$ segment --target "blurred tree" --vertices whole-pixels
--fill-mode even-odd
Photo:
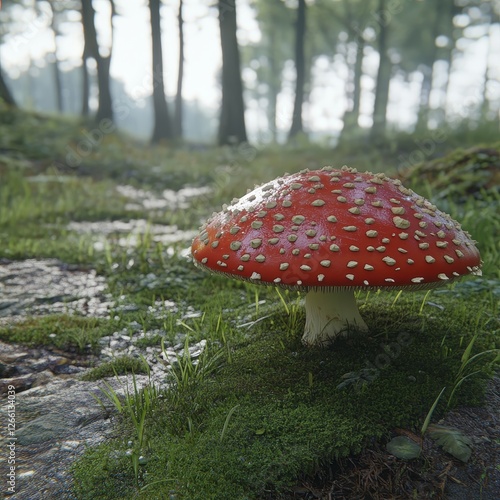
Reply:
[[[168,107],[165,95],[163,72],[163,58],[161,38],[161,31],[160,0],[149,0],[149,5],[151,20],[152,46],[153,96],[154,122],[153,134],[151,139],[153,143],[157,143],[163,140],[168,140],[173,138],[173,130],[168,111]]]
[[[53,72],[54,76],[57,111],[62,114],[64,109],[63,100],[63,90],[59,59],[58,56],[58,37],[60,36],[59,23],[57,16],[59,10],[63,2],[59,2],[49,1],[48,3],[50,7],[51,13],[50,25],[53,35],[54,50],[53,55],[54,59],[53,64]]]
[[[373,122],[370,136],[372,141],[381,139],[385,136],[387,107],[389,100],[389,89],[392,70],[392,63],[388,51],[389,45],[388,36],[390,21],[385,0],[379,0],[378,5],[377,17],[378,25],[377,48],[379,56],[379,62],[376,80],[373,116]]]
[[[343,118],[343,127],[339,141],[359,135],[359,120],[361,97],[361,84],[363,73],[363,63],[365,47],[371,43],[371,31],[370,24],[373,20],[374,0],[342,0],[334,3],[328,0],[317,0],[316,4],[318,9],[318,25],[326,42],[325,46],[338,53],[343,55],[344,61],[349,70],[348,79],[345,86],[347,103]]]
[[[4,100],[7,104],[15,107],[16,103],[3,77],[1,66],[0,67],[0,99]]]
[[[290,140],[299,133],[303,133],[302,110],[304,100],[305,66],[304,43],[306,32],[306,4],[305,0],[298,0],[296,24],[295,55],[296,80],[295,85],[295,95],[291,127],[289,132],[288,139]]]
[[[94,20],[95,16],[95,11],[91,0],[86,1],[82,0],[81,5],[81,10],[84,38],[84,49],[83,62],[85,67],[88,58],[93,58],[96,62],[99,94],[98,101],[98,107],[96,115],[96,120],[99,124],[104,118],[113,121],[113,113],[112,98],[110,88],[110,65],[112,49],[112,43],[107,56],[101,55],[99,48]],[[88,77],[84,69],[84,85],[83,96],[88,98]],[[115,6],[113,0],[109,0],[111,5],[111,27],[113,18],[115,14]],[[82,114],[88,111],[88,99],[87,104],[83,104]]]
[[[277,107],[278,97],[282,87],[283,71],[286,61],[293,59],[293,28],[292,9],[287,8],[284,2],[280,0],[257,0],[254,4],[256,11],[256,16],[262,36],[260,41],[243,47],[243,54],[244,62],[255,72],[258,83],[253,89],[247,89],[249,93],[253,90],[254,98],[259,99],[259,106],[266,111],[267,119],[267,130],[270,135],[266,134],[265,139],[270,139],[274,144],[277,140],[278,122],[278,111]]]
[[[235,0],[218,0],[218,8],[222,55],[222,100],[218,136],[219,145],[247,142],[247,138],[244,113],[245,113],[238,41],[237,40],[237,25]]]
[[[174,124],[175,136],[178,138],[182,138],[183,132],[183,103],[182,92],[184,68],[184,31],[183,8],[183,0],[179,0],[178,17],[179,41],[179,55],[178,68],[177,87],[175,99],[174,120]]]

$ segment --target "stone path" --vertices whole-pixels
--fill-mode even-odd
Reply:
[[[2,427],[0,450],[1,492],[6,493],[6,473],[10,442],[15,442],[16,476],[16,492],[7,498],[23,500],[40,500],[50,498],[71,499],[69,469],[74,460],[82,454],[86,447],[97,445],[111,435],[114,429],[113,420],[114,411],[110,402],[107,412],[98,404],[94,396],[106,401],[100,388],[105,386],[102,381],[92,382],[80,380],[80,375],[91,367],[123,355],[144,356],[151,369],[150,376],[138,375],[135,380],[139,388],[151,382],[160,387],[165,384],[165,377],[171,365],[183,351],[183,337],[179,335],[175,345],[168,345],[163,353],[160,347],[139,347],[136,341],[150,335],[166,335],[161,331],[144,332],[138,323],[130,323],[127,329],[100,339],[101,349],[99,356],[84,356],[42,347],[30,348],[0,341],[0,383]],[[73,313],[102,317],[108,317],[114,304],[106,293],[106,281],[92,270],[68,265],[52,260],[0,261],[0,322],[5,324],[21,320],[30,315]],[[15,441],[11,441],[7,431],[8,389],[15,387]],[[125,394],[127,384],[130,391],[133,387],[131,377],[123,376],[105,379],[118,394]],[[189,348],[191,357],[196,360],[206,345],[203,341]],[[177,311],[177,305],[167,301],[161,304],[161,311]]]

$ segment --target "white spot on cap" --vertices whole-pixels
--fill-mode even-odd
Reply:
[[[204,257],[201,261],[202,264],[206,264],[208,260],[209,259],[205,257],[205,259]]]
[[[255,260],[260,263],[265,262],[266,258],[263,254],[260,254],[255,257]]]
[[[319,274],[317,278],[318,278],[318,282],[319,280],[320,282],[324,280],[325,276],[324,274]]]
[[[239,265],[237,269],[238,271],[242,271],[244,270],[244,266],[243,265]]]
[[[332,222],[332,223],[337,222],[337,218],[335,216],[331,215],[327,217],[327,221]]]
[[[274,225],[273,228],[273,232],[278,233],[280,233],[284,231],[284,226],[280,225]]]
[[[274,245],[278,243],[280,241],[279,238],[271,238],[269,239],[268,240],[269,244]]]
[[[250,256],[247,252],[246,254],[243,254],[240,258],[241,260],[245,262],[250,260]]]
[[[279,267],[280,270],[283,271],[287,269],[288,269],[289,265],[289,263],[281,263]]]
[[[273,281],[276,283],[280,283],[281,282],[281,278],[275,278]]]
[[[405,214],[405,210],[404,207],[391,207],[391,209],[392,213],[396,215],[400,215]]]
[[[348,232],[353,232],[357,231],[357,227],[355,226],[346,226],[342,228],[344,230]]]
[[[436,244],[437,247],[442,248],[446,248],[448,244],[448,242],[446,241],[437,241]]]
[[[313,206],[320,207],[324,205],[325,205],[325,201],[320,199],[316,199],[310,204]]]
[[[428,263],[433,263],[435,262],[435,258],[429,255],[425,256],[425,261]]]
[[[400,229],[406,229],[410,226],[410,222],[409,221],[398,216],[397,216],[393,218],[393,222],[396,227]]]
[[[349,248],[350,251],[357,252],[359,251],[359,247],[355,246],[356,245],[351,245]]]
[[[419,283],[423,281],[425,279],[422,277],[416,277],[411,279],[411,281],[414,283]]]
[[[429,244],[427,243],[419,243],[419,245],[418,245],[420,249],[425,250],[429,248]]]
[[[250,242],[251,247],[255,249],[256,248],[258,248],[262,243],[262,239],[256,238],[257,239],[252,239]]]
[[[352,214],[357,215],[358,215],[362,212],[361,211],[359,207],[352,207],[347,210]]]
[[[352,274],[346,274],[346,278],[352,281],[353,279],[354,281],[354,275]]]
[[[451,264],[455,261],[454,260],[451,256],[447,255],[443,255],[444,259],[447,263]]]
[[[287,236],[288,241],[293,242],[295,242],[298,238],[299,237],[295,234],[291,234]]]
[[[358,264],[358,262],[356,261],[350,261],[347,263],[347,267],[349,268],[353,268],[357,266]]]
[[[331,263],[331,261],[329,260],[322,260],[321,262],[320,260],[320,265],[324,267],[330,267]]]
[[[305,217],[301,215],[296,215],[292,217],[292,220],[294,223],[299,225],[303,223],[305,219]]]
[[[364,270],[371,271],[375,270],[374,269],[374,267],[368,264],[365,264],[364,266]]]
[[[259,280],[261,279],[261,275],[259,273],[255,272],[254,271],[250,277],[251,280]]]
[[[254,221],[251,223],[251,227],[254,229],[260,229],[262,227],[263,223],[262,221]]]
[[[391,266],[394,266],[396,264],[396,260],[388,256],[387,256],[382,259],[383,263],[384,261],[387,265]]]
[[[301,270],[306,271],[310,271],[311,269],[311,267],[307,265],[301,265],[300,268]]]
[[[437,277],[442,280],[449,280],[448,276],[444,273],[439,273]]]
[[[365,233],[367,237],[374,238],[378,236],[378,232],[374,230],[368,230],[370,231],[366,231],[366,233]]]
[[[340,251],[340,247],[336,244],[331,244],[333,245],[330,245],[329,249],[334,252],[336,252]]]

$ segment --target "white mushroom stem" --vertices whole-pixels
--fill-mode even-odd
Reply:
[[[346,335],[350,331],[367,331],[368,328],[359,313],[353,291],[327,292],[313,291],[309,291],[306,296],[305,300],[306,314],[306,320],[305,331],[301,341],[308,346],[319,346],[329,344],[339,336]]]

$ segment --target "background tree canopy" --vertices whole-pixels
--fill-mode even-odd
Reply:
[[[6,103],[28,109],[94,117],[96,121],[109,120],[135,136],[157,141],[179,139],[198,142],[226,144],[248,141],[262,144],[306,139],[334,144],[341,140],[364,135],[372,141],[384,140],[392,130],[422,130],[488,121],[498,128],[500,105],[500,68],[493,62],[500,57],[500,2],[496,0],[419,0],[240,0],[160,2],[151,0],[131,4],[122,0],[62,0],[5,0],[0,15],[0,95]]]

